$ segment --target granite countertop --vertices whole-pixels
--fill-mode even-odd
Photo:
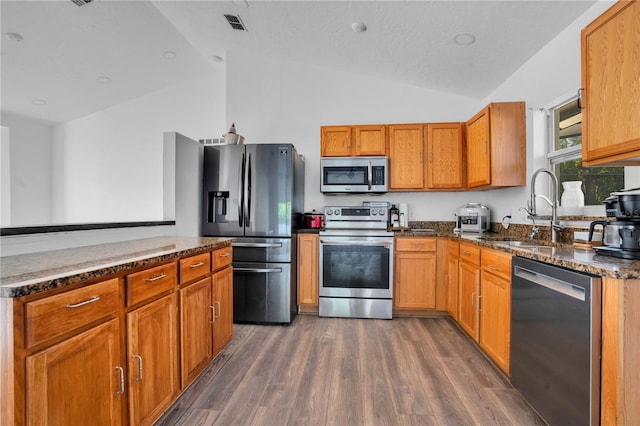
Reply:
[[[626,279],[640,279],[640,260],[630,260],[597,254],[592,250],[578,249],[569,244],[560,244],[554,245],[546,241],[533,240],[540,245],[532,247],[521,247],[513,246],[499,236],[480,236],[476,234],[456,234],[452,232],[438,230],[436,231],[413,230],[406,232],[396,232],[396,236],[403,237],[425,237],[429,236],[450,238],[454,240],[468,242],[485,247],[502,250],[519,256],[599,276]],[[525,242],[526,238],[518,238],[517,239]]]
[[[47,290],[63,287],[70,284],[123,272],[148,265],[230,245],[233,238],[197,237],[156,237],[122,242],[102,244],[5,257],[0,257],[0,297],[19,297]]]

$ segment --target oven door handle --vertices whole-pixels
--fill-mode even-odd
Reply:
[[[339,240],[321,239],[319,244],[334,245],[360,246],[376,246],[391,247],[393,242],[368,241],[359,241],[355,240],[345,241]]]

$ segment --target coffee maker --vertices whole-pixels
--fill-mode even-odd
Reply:
[[[589,233],[589,240],[591,241],[595,227],[599,225],[603,226],[603,246],[593,247],[597,253],[627,259],[640,259],[640,187],[627,190],[623,190],[611,193],[610,197],[603,201],[605,208],[607,217],[615,218],[615,220],[599,220],[591,223]]]

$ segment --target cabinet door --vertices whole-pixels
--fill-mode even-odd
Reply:
[[[322,157],[337,156],[348,156],[352,155],[351,140],[351,127],[347,126],[323,126],[321,129],[321,137],[320,144]]]
[[[637,74],[640,62],[640,1],[619,1],[582,31],[582,77],[583,97],[582,156],[583,164],[590,166],[598,164],[640,165],[640,79]]]
[[[467,187],[471,188],[491,184],[490,155],[490,135],[489,108],[487,107],[471,119],[466,125],[467,159],[466,163],[467,167]]]
[[[396,125],[394,126],[389,126],[389,149],[390,189],[408,190],[409,189],[424,189],[424,133],[422,125]]]
[[[463,186],[463,158],[462,127],[461,123],[440,123],[438,124],[429,124],[425,127],[427,146],[427,187],[433,189],[461,189]]]
[[[40,352],[26,358],[26,373],[27,425],[78,425],[90,423],[104,425],[122,425],[122,401],[124,390],[124,370],[121,363],[120,320],[113,319]]]
[[[178,394],[178,362],[177,307],[176,294],[174,293],[155,301],[147,304],[127,314],[127,334],[129,382],[129,416],[131,424],[151,424],[172,402]]]
[[[478,322],[478,310],[477,306],[480,286],[480,269],[476,266],[460,260],[459,265],[459,297],[458,322],[463,329],[477,341],[479,333]]]
[[[215,357],[231,340],[233,333],[233,269],[229,267],[213,274],[213,278],[214,298],[213,302],[215,309],[215,318],[213,328],[213,353]]]
[[[490,273],[482,272],[482,280],[481,285],[482,295],[480,303],[480,337],[479,344],[484,350],[496,363],[505,373],[509,374],[510,334],[511,296],[511,282]]]
[[[298,304],[317,308],[318,306],[318,287],[319,271],[318,267],[319,257],[319,236],[315,234],[299,234],[298,239]]]
[[[448,256],[447,259],[447,310],[452,317],[456,320],[458,319],[458,280],[459,272],[458,257]]]
[[[180,308],[181,386],[184,390],[209,363],[213,356],[213,339],[212,326],[214,313],[211,301],[213,297],[212,290],[212,280],[210,276],[180,290]]]
[[[396,278],[394,284],[394,308],[419,309],[434,309],[436,301],[436,253],[397,253],[395,261]]]
[[[358,126],[353,128],[354,137],[356,142],[355,147],[355,155],[360,156],[383,156],[387,154],[387,139],[386,126],[382,125],[369,125],[367,126]]]

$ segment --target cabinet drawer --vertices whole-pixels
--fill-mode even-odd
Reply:
[[[411,237],[407,238],[396,238],[396,251],[400,252],[415,251],[436,251],[436,238],[414,238]]]
[[[177,279],[177,268],[175,263],[168,263],[159,266],[128,275],[126,278],[126,302],[127,306],[131,306],[169,290],[174,289]]]
[[[232,248],[233,247],[229,246],[213,251],[213,269],[216,270],[220,269],[232,263]]]
[[[179,260],[180,268],[180,282],[183,283],[205,276],[211,271],[211,261],[210,252],[192,256]]]
[[[447,244],[447,255],[450,257],[455,258],[459,257],[459,243],[456,241],[448,241]]]
[[[25,314],[26,346],[30,347],[79,328],[85,325],[115,313],[119,309],[120,303],[119,280],[116,278],[109,280],[25,304]]]
[[[475,265],[480,265],[480,247],[476,245],[464,243],[460,243],[459,254],[459,259]]]
[[[506,253],[490,249],[482,249],[481,266],[484,271],[490,272],[500,277],[510,280],[511,278],[511,262],[512,254]]]

